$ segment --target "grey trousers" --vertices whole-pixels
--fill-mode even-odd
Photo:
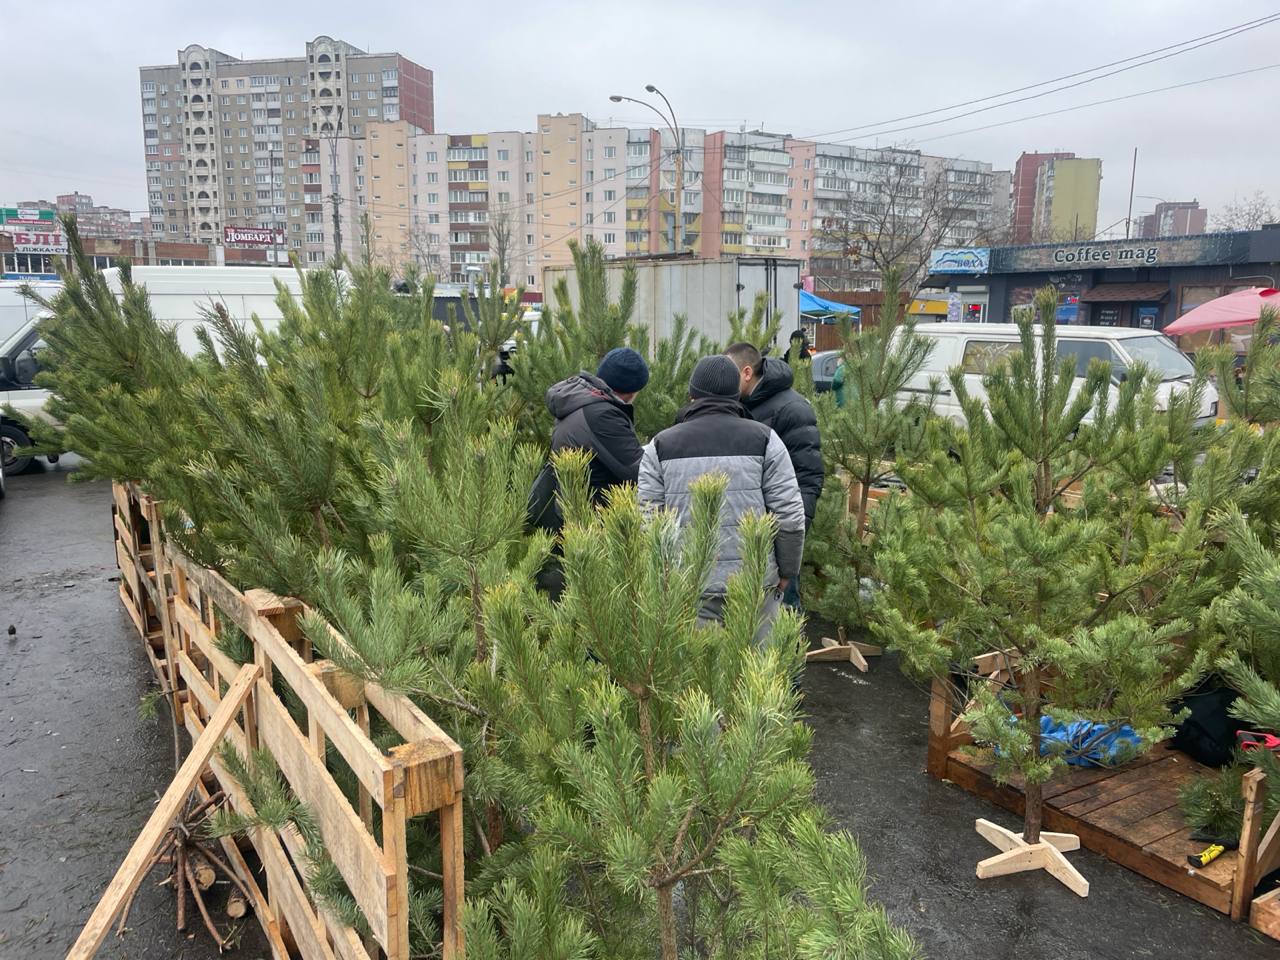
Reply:
[[[775,586],[765,590],[765,602],[760,624],[753,641],[758,648],[763,646],[780,609],[780,596]],[[724,614],[725,596],[720,594],[705,594],[697,617],[700,623],[714,622],[724,624]]]

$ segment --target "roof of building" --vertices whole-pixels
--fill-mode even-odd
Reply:
[[[1081,293],[1079,298],[1082,302],[1103,303],[1123,303],[1144,301],[1157,302],[1163,301],[1169,296],[1170,290],[1168,282],[1146,283],[1103,283]]]

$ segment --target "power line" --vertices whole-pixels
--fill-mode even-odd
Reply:
[[[972,105],[1080,77],[1123,64],[1132,65],[1111,72],[1036,94],[1032,97],[1024,97],[985,107],[980,110],[930,122],[938,123],[1021,102],[1089,83],[1194,50],[1270,24],[1280,19],[1280,11],[1240,24],[1142,53],[1057,77],[994,94],[942,107],[890,119],[791,139],[811,140],[903,122]],[[874,137],[898,131],[879,131]]]
[[[1274,63],[1269,65],[1218,75],[1114,97],[1084,103],[1058,109],[997,122],[963,130],[952,131],[925,138],[918,142],[924,142],[977,132],[1026,121],[1075,111],[1091,107],[1119,102],[1149,95],[1252,74],[1280,68],[1280,63]]]

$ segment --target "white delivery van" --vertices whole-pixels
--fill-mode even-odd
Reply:
[[[934,348],[926,363],[901,394],[904,401],[912,395],[927,396],[932,378],[941,384],[934,411],[963,424],[964,416],[950,386],[948,372],[955,366],[961,370],[968,393],[986,402],[986,393],[981,378],[1021,348],[1018,327],[1014,324],[929,323],[916,325],[916,332],[934,341]],[[1157,403],[1162,410],[1173,392],[1186,389],[1194,377],[1194,365],[1167,336],[1150,330],[1110,327],[1070,326],[1057,328],[1057,349],[1059,358],[1074,357],[1077,377],[1072,396],[1078,391],[1092,359],[1109,362],[1113,383],[1121,382],[1129,368],[1142,364],[1158,378]],[[1207,422],[1216,418],[1219,398],[1212,384],[1205,389],[1199,419]],[[1037,339],[1042,330],[1035,328]]]
[[[62,283],[56,280],[34,280],[29,282],[18,280],[0,280],[0,343],[4,342],[15,332],[36,316],[43,308],[21,294],[21,288],[29,285],[39,296],[49,299],[61,289]]]
[[[224,303],[231,317],[246,324],[255,313],[267,329],[273,328],[282,317],[276,302],[275,280],[279,279],[294,297],[301,297],[301,282],[296,270],[285,268],[197,266],[139,266],[132,269],[133,280],[147,289],[153,314],[160,323],[175,326],[180,347],[191,355],[200,348],[195,329],[206,322],[204,312],[215,303]],[[0,408],[9,405],[25,416],[48,418],[43,408],[49,393],[33,384],[39,365],[40,340],[37,324],[46,311],[40,310],[8,337],[0,340]],[[26,469],[32,458],[21,451],[30,442],[21,424],[0,412],[0,463],[4,473],[12,475]],[[103,277],[118,297],[122,291],[118,267],[103,270]]]

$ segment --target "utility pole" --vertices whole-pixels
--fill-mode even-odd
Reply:
[[[1136,178],[1136,167],[1138,148],[1135,146],[1134,150],[1131,177],[1131,181],[1127,214],[1126,219],[1126,229],[1125,236],[1126,240],[1130,238],[1132,211]]]
[[[336,123],[330,131],[330,168],[331,188],[330,199],[332,210],[332,215],[334,239],[334,257],[336,261],[342,256],[342,247],[341,221],[339,204],[341,198],[337,188],[337,135],[341,127],[343,108],[342,104],[336,107]]]
[[[282,239],[282,235],[274,217],[276,178],[276,170],[274,162],[274,142],[269,141],[269,175],[272,198],[273,216],[271,229],[272,233],[273,260],[276,267],[280,266],[281,258],[280,244]],[[283,174],[280,182],[283,189]]]

